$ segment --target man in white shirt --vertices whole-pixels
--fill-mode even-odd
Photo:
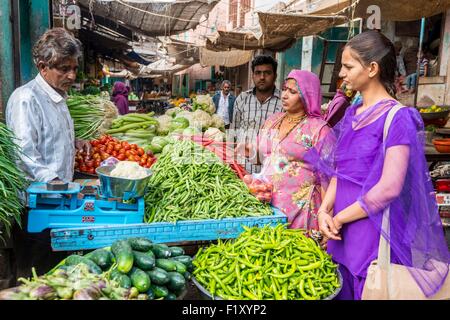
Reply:
[[[73,180],[75,148],[85,148],[88,152],[90,147],[88,142],[75,139],[73,122],[66,103],[67,93],[75,80],[78,67],[78,60],[82,53],[81,44],[72,34],[61,28],[55,28],[47,31],[40,39],[33,49],[33,58],[39,72],[35,79],[15,90],[9,99],[6,109],[6,124],[12,130],[23,153],[19,165],[24,171],[30,181],[45,182],[58,179],[66,182]]]
[[[14,91],[7,104],[6,111],[6,123],[17,138],[16,142],[21,149],[23,154],[18,164],[25,172],[29,181],[47,182],[54,180],[71,181],[73,177],[75,148],[84,149],[89,152],[90,145],[87,141],[75,140],[73,121],[71,117],[65,100],[69,89],[75,81],[78,65],[78,61],[82,53],[80,41],[63,28],[54,28],[44,33],[33,48],[33,58],[39,72],[35,79]],[[42,274],[47,272],[67,255],[63,252],[57,253],[51,251],[49,230],[38,233],[27,233],[27,213],[25,213],[21,227],[16,224],[13,230],[15,266],[14,278],[30,276],[32,266],[36,267],[37,273]]]
[[[216,93],[213,98],[214,103],[216,108],[216,113],[221,116],[224,121],[225,125],[225,129],[228,129],[231,122],[232,122],[234,102],[235,102],[235,96],[230,92],[231,88],[231,84],[229,80],[224,80],[221,85],[221,91]]]

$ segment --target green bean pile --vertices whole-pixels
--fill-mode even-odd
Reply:
[[[274,214],[269,205],[261,203],[249,191],[244,182],[240,180],[228,165],[224,164],[214,153],[191,141],[185,140],[166,146],[158,160],[152,167],[153,175],[150,179],[148,189],[145,198],[145,204],[146,212],[145,221],[149,223],[154,222],[174,222],[182,220],[215,219],[271,215]]]
[[[20,151],[18,146],[14,143],[14,135],[6,126],[6,125],[0,122],[0,198],[0,224],[3,224],[7,235],[9,234],[14,219],[20,226],[21,218],[21,213],[23,208],[23,204],[19,197],[20,192],[24,190],[26,186],[26,181],[23,172],[17,167],[16,162],[18,160]],[[0,239],[5,240],[1,233],[1,227],[0,229]]]
[[[88,95],[84,96],[70,96],[67,101],[68,108],[71,116],[74,121],[74,126],[75,136],[80,139],[89,140],[97,138],[108,130],[112,124],[113,119],[117,118],[118,114],[117,108],[115,106],[112,102],[100,96]]]
[[[336,271],[337,267],[332,261],[330,256],[321,249],[311,238],[307,238],[304,234],[304,230],[296,229],[285,229],[284,225],[279,224],[275,227],[267,225],[262,228],[249,228],[244,226],[245,231],[236,239],[223,242],[219,240],[217,245],[212,245],[205,249],[201,247],[193,262],[195,279],[214,296],[229,300],[233,299],[246,300],[316,300],[323,299],[333,294],[340,285]]]

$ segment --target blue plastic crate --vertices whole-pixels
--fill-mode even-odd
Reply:
[[[253,227],[258,226],[283,224],[287,222],[287,216],[277,209],[274,208],[274,214],[270,216],[237,218],[228,218],[219,220],[213,219],[180,221],[176,223],[166,223],[136,224],[83,228],[59,229],[51,230],[51,244],[54,251],[70,251],[96,249],[109,246],[116,240],[133,237],[144,237],[149,239],[156,243],[195,241],[225,239],[236,238],[243,230],[243,226]]]

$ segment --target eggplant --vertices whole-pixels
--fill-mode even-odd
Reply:
[[[40,300],[51,300],[56,298],[56,294],[55,290],[51,287],[47,285],[40,285],[30,291],[29,296],[32,298]]]
[[[58,287],[56,290],[58,296],[62,299],[64,299],[71,300],[73,296],[73,289],[70,287]]]
[[[12,288],[0,291],[0,300],[20,300],[16,298],[20,292],[20,287],[16,287]]]
[[[101,297],[101,293],[100,289],[94,286],[89,286],[89,287],[82,289],[76,290],[74,294],[73,295],[73,300],[97,300]]]

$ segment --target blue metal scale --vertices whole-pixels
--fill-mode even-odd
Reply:
[[[27,190],[29,211],[28,214],[28,232],[33,233],[42,231],[48,228],[68,228],[131,224],[143,223],[144,213],[144,199],[141,197],[127,201],[120,199],[109,199],[103,196],[99,190],[98,186],[82,186],[78,183],[69,183],[67,190],[61,191],[57,191],[47,190],[47,183],[32,183]]]

